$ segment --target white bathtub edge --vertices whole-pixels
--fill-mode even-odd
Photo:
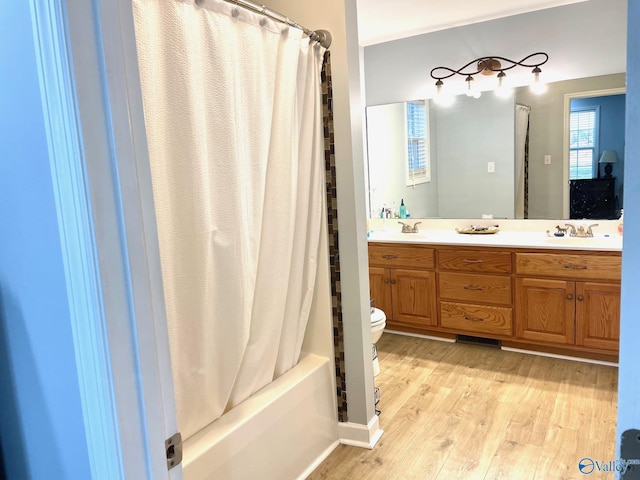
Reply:
[[[330,359],[308,353],[294,368],[223,416],[208,427],[184,442],[183,478],[194,480],[209,480],[227,478],[295,478],[323,455],[328,454],[338,444],[333,370]]]
[[[318,456],[315,461],[311,463],[299,477],[297,477],[297,480],[303,480],[307,478],[340,444],[340,440],[337,440],[333,443]]]
[[[367,425],[358,424],[349,422],[338,422],[338,433],[339,441],[341,444],[363,448],[373,449],[377,442],[384,432],[380,427],[378,415],[374,415]]]

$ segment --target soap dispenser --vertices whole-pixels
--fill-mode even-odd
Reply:
[[[406,209],[403,198],[402,200],[401,198],[400,211],[400,218],[406,218]]]

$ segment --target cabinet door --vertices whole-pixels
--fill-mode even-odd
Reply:
[[[370,292],[370,298],[374,300],[374,306],[383,311],[389,321],[393,321],[393,313],[392,311],[390,274],[388,269],[377,267],[370,267],[369,270]]]
[[[420,326],[437,326],[435,273],[428,271],[392,269],[391,274],[393,313],[394,321]]]
[[[576,284],[576,345],[614,351],[618,351],[620,310],[620,285],[589,282],[584,282]]]
[[[559,280],[519,278],[516,281],[516,336],[524,339],[561,344],[574,344],[575,282],[570,282]]]

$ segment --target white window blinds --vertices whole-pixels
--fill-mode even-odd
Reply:
[[[430,175],[429,154],[427,133],[428,131],[428,118],[427,105],[423,102],[406,102],[406,109],[407,147],[407,177],[406,181],[407,185],[413,185],[430,181]]]
[[[570,112],[570,150],[569,155],[570,175],[570,179],[591,179],[594,175],[594,167],[596,160],[597,128],[597,113],[596,109],[587,109],[583,110]]]

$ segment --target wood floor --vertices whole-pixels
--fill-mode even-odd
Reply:
[[[583,475],[578,469],[578,462],[585,457],[605,461],[615,460],[615,437],[617,390],[617,368],[504,351],[489,347],[448,343],[385,333],[377,345],[381,371],[375,382],[380,389],[380,424],[385,432],[373,450],[340,445],[308,478],[312,480],[323,479],[357,480],[392,479],[450,480],[455,479],[539,479],[544,480],[614,478],[614,473]]]

